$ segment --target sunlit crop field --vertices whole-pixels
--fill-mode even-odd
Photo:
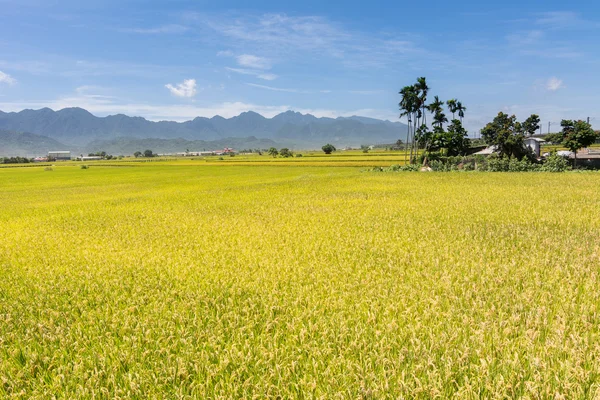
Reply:
[[[0,169],[0,397],[5,398],[340,398],[600,398],[600,173],[373,173],[345,167],[168,165],[149,163],[126,168],[91,166],[87,171],[66,164],[45,172],[43,167]]]

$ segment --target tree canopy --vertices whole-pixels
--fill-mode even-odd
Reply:
[[[589,146],[597,140],[598,134],[594,131],[589,123],[581,120],[576,121],[568,120],[561,120],[562,132],[562,144],[574,153],[576,161],[577,152],[581,149]]]
[[[530,152],[524,143],[525,135],[525,131],[522,123],[518,122],[515,115],[509,116],[503,112],[499,112],[492,122],[488,123],[481,132],[482,136],[488,144],[496,147],[501,157],[515,157],[520,160]],[[528,118],[528,124],[533,124],[537,115],[533,115]]]
[[[332,145],[328,143],[322,147],[323,152],[326,154],[331,154],[331,153],[336,151],[336,148]]]
[[[402,97],[399,105],[401,112],[400,118],[406,116],[408,121],[406,144],[410,146],[410,162],[414,164],[419,148],[425,149],[425,156],[430,152],[445,149],[448,156],[464,154],[470,146],[468,135],[462,124],[466,109],[458,99],[452,99],[445,102],[435,95],[432,102],[427,105],[427,96],[430,89],[424,77],[420,77],[415,84],[403,87],[399,93]],[[444,110],[445,104],[452,115],[451,124],[446,132],[444,125],[449,122]],[[431,130],[427,122],[427,113],[432,114]],[[459,120],[454,117],[458,113]]]

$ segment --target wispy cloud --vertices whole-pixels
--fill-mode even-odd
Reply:
[[[13,85],[17,83],[16,79],[15,79],[11,76],[8,74],[1,71],[0,72],[0,83],[11,85]]]
[[[381,90],[351,90],[347,92],[351,94],[366,95],[374,95],[383,93],[383,91]]]
[[[220,41],[233,48],[258,50],[265,56],[273,56],[289,60],[298,57],[305,59],[307,52],[322,58],[333,58],[343,63],[347,68],[362,68],[382,66],[417,53],[432,56],[413,42],[404,38],[405,34],[368,33],[346,29],[342,25],[320,16],[291,16],[284,14],[242,15],[235,18],[230,15],[216,15],[192,14],[189,18],[195,20],[207,35],[216,34]],[[252,63],[253,67],[260,68],[270,65]],[[438,56],[436,62],[440,61]]]
[[[549,38],[543,30],[536,29],[528,31],[520,31],[506,36],[507,44],[522,55],[531,56],[536,56],[546,58],[557,58],[564,59],[581,57],[583,53],[579,51],[570,42],[559,41]]]
[[[197,84],[195,79],[187,79],[180,83],[175,86],[170,84],[164,85],[174,96],[181,97],[189,98],[194,97],[197,93]]]
[[[296,93],[300,93],[305,94],[316,93],[314,92],[297,89],[281,88],[262,85],[251,83],[246,83],[246,85],[257,88],[273,91],[279,92]]]
[[[244,54],[236,57],[238,64],[243,67],[266,70],[271,68],[271,63],[265,58],[247,54]]]
[[[546,89],[553,92],[558,90],[564,87],[563,81],[559,79],[556,77],[551,77],[546,83]]]
[[[184,25],[174,24],[170,24],[168,25],[163,25],[158,27],[148,28],[133,28],[121,29],[121,31],[126,32],[141,34],[179,34],[184,33],[190,30],[190,27]]]
[[[245,75],[255,76],[260,79],[268,81],[272,81],[278,78],[278,76],[274,74],[261,71],[251,70],[252,69],[237,68],[225,67],[226,70],[232,72]]]
[[[579,13],[568,11],[554,11],[537,14],[535,21],[535,24],[545,28],[554,30],[559,29],[573,28],[582,29],[591,28],[600,26],[598,22],[585,19]]]
[[[544,36],[543,31],[539,30],[530,30],[528,31],[521,31],[510,34],[506,37],[510,45],[517,46],[528,46],[538,44]]]

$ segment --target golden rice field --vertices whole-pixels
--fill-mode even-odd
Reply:
[[[45,172],[43,167],[0,169],[0,399],[92,398],[185,399],[273,398],[358,399],[600,398],[600,173],[373,173],[347,167],[233,166],[147,163],[125,169],[93,165],[86,171],[66,164]]]

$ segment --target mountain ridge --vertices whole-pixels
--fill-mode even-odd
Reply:
[[[304,114],[290,110],[269,118],[252,111],[247,111],[228,119],[218,115],[209,118],[200,116],[184,122],[166,121],[150,121],[142,117],[133,117],[122,114],[118,114],[99,117],[82,108],[72,107],[55,111],[49,108],[44,108],[37,110],[27,109],[16,112],[0,112],[0,129],[46,136],[70,146],[83,147],[92,142],[104,141],[125,137],[135,139],[182,139],[190,141],[213,141],[231,138],[246,138],[252,136],[262,139],[268,139],[293,147],[315,148],[329,142],[339,146],[394,142],[406,134],[406,125],[401,123],[356,116],[332,118]]]

